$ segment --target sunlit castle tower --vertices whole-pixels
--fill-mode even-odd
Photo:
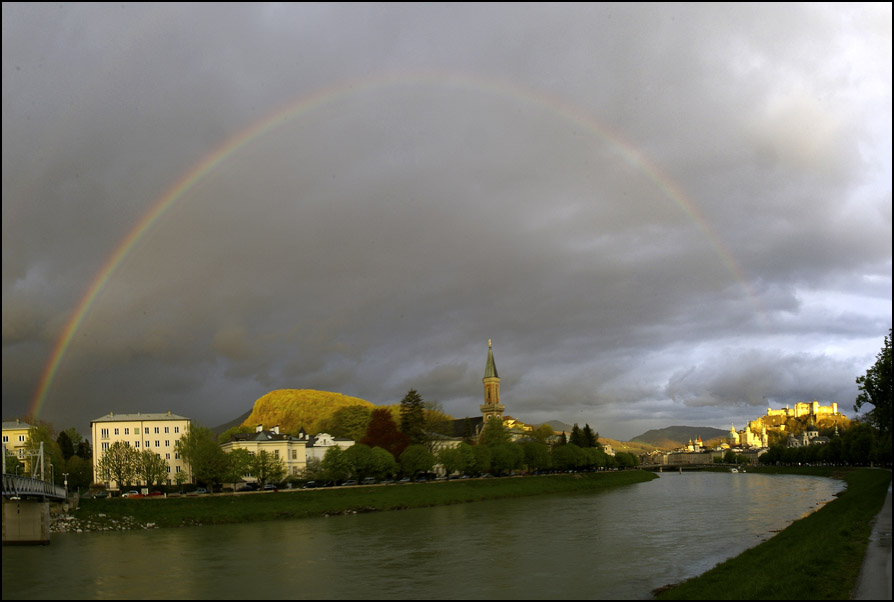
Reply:
[[[500,379],[498,375],[494,360],[492,348],[492,342],[489,338],[488,343],[489,348],[484,378],[483,378],[485,402],[480,407],[485,424],[490,417],[496,417],[502,420],[505,406],[500,403]]]

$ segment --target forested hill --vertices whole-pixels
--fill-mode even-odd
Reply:
[[[632,442],[640,442],[666,449],[672,449],[687,445],[689,441],[700,437],[706,445],[709,440],[726,437],[729,431],[710,427],[674,426],[659,429],[653,429],[633,438]]]
[[[242,422],[243,426],[254,427],[261,424],[268,429],[278,425],[283,433],[295,433],[302,427],[310,434],[316,434],[322,423],[338,410],[344,407],[357,405],[374,408],[374,404],[365,400],[337,393],[305,389],[285,389],[272,391],[257,400],[250,415]]]

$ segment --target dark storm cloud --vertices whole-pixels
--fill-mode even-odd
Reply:
[[[297,107],[286,120],[240,147],[180,197],[127,254],[83,318],[46,399],[44,418],[81,426],[106,411],[175,411],[211,425],[232,419],[272,388],[319,388],[391,404],[412,387],[456,416],[477,414],[488,338],[493,338],[507,412],[526,421],[588,422],[605,436],[626,437],[673,422],[720,426],[753,418],[765,405],[817,399],[850,407],[857,377],[870,365],[891,323],[891,43],[889,7],[781,5],[331,5],[5,5],[3,9],[3,413],[21,414],[32,400],[52,351],[92,280],[140,219],[183,175],[239,133],[288,107]]]

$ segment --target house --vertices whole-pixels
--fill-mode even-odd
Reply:
[[[252,456],[264,451],[283,462],[288,476],[298,476],[305,470],[308,459],[314,458],[321,460],[329,448],[334,446],[346,448],[354,444],[353,440],[345,438],[336,438],[324,432],[310,437],[302,427],[297,436],[281,433],[278,425],[266,430],[262,425],[258,425],[253,433],[235,433],[229,441],[222,443],[221,447],[226,454],[238,449],[246,449]],[[245,475],[246,481],[254,481],[253,475]]]
[[[12,454],[21,462],[25,465],[25,473],[26,475],[30,464],[27,453],[28,449],[28,437],[29,431],[33,426],[17,419],[14,421],[2,421],[2,439],[4,450],[4,458],[6,454]]]
[[[139,451],[150,450],[166,461],[169,477],[166,482],[170,485],[176,482],[175,474],[186,473],[186,481],[191,480],[191,472],[189,466],[180,456],[175,449],[176,442],[189,431],[190,419],[169,412],[163,413],[143,413],[117,414],[113,412],[91,421],[91,434],[94,447],[93,473],[95,482],[104,482],[99,470],[101,456],[116,442],[121,442]],[[112,489],[118,489],[118,484],[113,481],[106,483]]]

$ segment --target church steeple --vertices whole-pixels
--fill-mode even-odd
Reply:
[[[480,407],[485,423],[490,417],[494,416],[502,419],[505,408],[500,402],[500,379],[498,375],[494,360],[491,339],[488,339],[488,353],[485,374],[483,380],[485,397],[484,402]]]

